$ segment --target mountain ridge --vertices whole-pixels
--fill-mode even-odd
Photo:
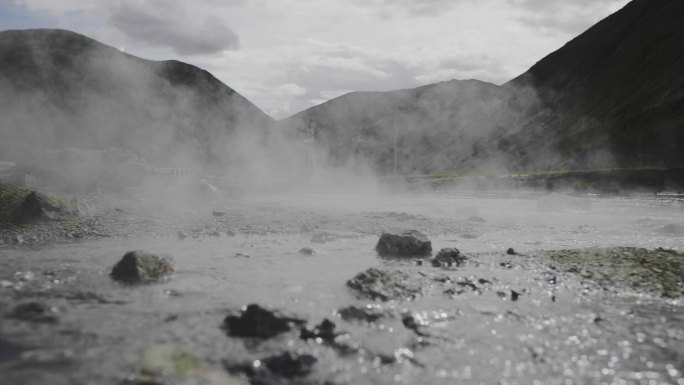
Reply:
[[[180,151],[187,158],[204,162],[218,162],[224,150],[215,141],[225,144],[227,136],[248,131],[262,131],[271,126],[274,120],[241,95],[205,70],[176,60],[152,61],[128,54],[83,35],[66,30],[35,29],[31,30],[10,30],[0,32],[0,100],[5,107],[0,122],[0,138],[65,147],[103,148],[119,147],[134,151],[162,164],[170,162]]]

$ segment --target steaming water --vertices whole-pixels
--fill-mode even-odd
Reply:
[[[425,216],[434,220],[463,218],[467,232],[430,234],[434,249],[457,246],[476,262],[451,271],[405,261],[379,259],[373,250],[377,237],[362,234],[321,244],[311,244],[310,235],[278,235],[205,238],[107,239],[56,245],[39,250],[15,249],[0,251],[0,279],[4,280],[0,310],[7,313],[12,289],[26,300],[45,301],[58,310],[59,324],[30,324],[0,319],[0,373],[12,384],[82,384],[117,383],[137,370],[142,350],[158,343],[174,343],[188,348],[201,360],[204,372],[221,371],[223,362],[247,362],[286,350],[312,353],[318,358],[311,380],[315,383],[423,384],[474,383],[528,384],[533,383],[684,384],[684,312],[682,304],[644,295],[599,290],[571,274],[551,271],[533,250],[603,246],[627,246],[684,249],[684,236],[662,231],[667,224],[684,224],[684,199],[672,197],[581,198],[508,194],[457,196],[436,193],[382,197],[302,195],[254,198],[254,203],[323,210],[331,216],[347,212],[391,212]],[[261,343],[249,343],[225,336],[219,327],[226,314],[249,303],[280,309],[316,324],[329,317],[348,335],[341,340],[359,351],[345,355],[323,344],[301,342],[296,331]],[[394,314],[371,325],[342,321],[334,310],[348,305],[365,306],[372,302],[355,297],[344,282],[362,270],[380,266],[407,271],[424,289],[418,300],[373,305]],[[107,275],[120,256],[135,248],[173,256],[177,272],[172,280],[159,284],[129,287],[112,282]],[[402,326],[401,315],[411,313],[420,324],[421,336]],[[485,279],[480,293],[456,283]],[[502,254],[509,246],[529,256],[512,257]],[[308,257],[297,252],[304,246],[314,247],[318,253]],[[444,295],[447,288],[465,288],[461,295]],[[510,289],[523,293],[518,301],[511,301]],[[550,286],[548,274],[557,275],[558,285]],[[506,260],[516,265],[511,270],[500,266]],[[37,278],[19,280],[29,270]]]

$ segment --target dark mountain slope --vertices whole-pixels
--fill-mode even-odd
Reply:
[[[249,101],[205,71],[193,66],[176,61],[153,62],[132,56],[79,34],[62,30],[0,31],[0,141],[14,144],[6,147],[21,148],[25,145],[50,149],[67,147],[94,148],[118,147],[134,151],[157,163],[181,165],[192,160],[210,163],[223,161],[230,134],[246,132],[255,133],[269,126],[273,121]]]
[[[616,164],[623,167],[646,166],[684,166],[684,2],[680,0],[635,0],[619,11],[600,22],[555,52],[541,60],[528,71],[504,86],[510,88],[530,86],[536,89],[543,104],[553,112],[553,119],[543,122],[549,133],[543,140],[552,140],[563,155],[581,164],[581,158],[591,151],[610,150]],[[534,124],[539,124],[539,119],[533,119]]]
[[[451,81],[410,90],[382,93],[353,93],[311,108],[279,123],[285,127],[303,132],[316,131],[318,141],[335,153],[350,157],[360,153],[369,157],[380,170],[391,171],[394,121],[399,120],[398,149],[400,173],[487,170],[551,170],[684,165],[684,21],[684,0],[635,0],[539,62],[524,74],[501,87],[474,81]]]

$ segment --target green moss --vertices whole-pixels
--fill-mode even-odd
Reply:
[[[665,249],[649,250],[641,248],[622,247],[614,248],[594,248],[579,250],[566,250],[547,252],[553,261],[568,270],[574,272],[605,286],[629,287],[636,290],[658,294],[666,297],[673,298],[684,296],[684,254]]]
[[[199,365],[197,359],[186,349],[181,346],[172,344],[153,345],[144,351],[142,361],[140,367],[140,374],[150,376],[165,375],[182,376],[187,375],[197,370]]]
[[[12,223],[14,211],[23,201],[30,191],[13,185],[11,184],[0,181],[0,228],[6,228],[15,226]]]

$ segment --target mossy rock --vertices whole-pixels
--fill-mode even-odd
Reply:
[[[126,253],[118,263],[114,266],[110,275],[112,279],[124,282],[137,283],[163,280],[171,276],[174,272],[174,268],[169,260],[144,251],[131,251]]]
[[[370,268],[365,271],[359,273],[354,277],[347,281],[346,285],[357,293],[359,297],[382,301],[412,299],[421,294],[419,287],[410,283],[408,274],[400,271],[392,271]]]
[[[0,228],[6,228],[14,225],[14,214],[17,207],[23,202],[30,191],[26,189],[18,187],[8,183],[0,181]]]
[[[567,270],[579,274],[583,277],[594,281],[604,286],[628,287],[639,291],[657,294],[670,298],[684,297],[684,254],[671,250],[662,249],[650,250],[642,248],[626,247],[616,247],[614,248],[591,248],[587,249],[551,251],[547,253],[552,260]]]
[[[0,181],[0,228],[6,228],[31,224],[35,224],[45,220],[72,220],[81,216],[89,211],[88,204],[79,198],[58,196],[54,194],[32,191],[4,182]]]

